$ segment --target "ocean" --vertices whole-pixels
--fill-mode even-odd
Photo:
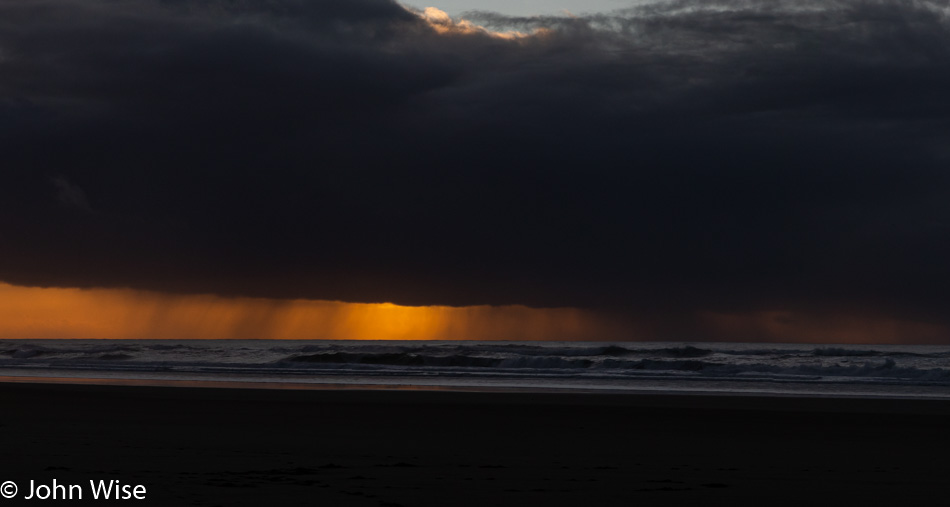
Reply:
[[[171,341],[77,340],[0,340],[0,375],[8,381],[84,381],[160,383],[169,381],[251,383],[266,387],[320,388],[336,387],[492,390],[566,390],[600,392],[659,392],[668,393],[921,398],[950,399],[950,346],[892,345],[811,345],[803,344],[594,342],[350,341],[192,340]]]

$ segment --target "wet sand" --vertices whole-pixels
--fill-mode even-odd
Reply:
[[[950,426],[950,405],[947,401],[613,394],[335,390],[284,390],[0,383],[1,481],[14,480],[20,488],[19,497],[2,503],[27,506],[38,501],[23,501],[30,482],[84,485],[84,501],[56,501],[61,505],[103,505],[89,499],[88,480],[113,480],[147,487],[146,501],[128,501],[137,505],[304,505],[392,507],[514,505],[747,505],[914,502],[943,498],[950,473],[948,430]]]

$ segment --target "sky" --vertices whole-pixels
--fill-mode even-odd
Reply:
[[[693,340],[950,343],[950,97],[950,12],[944,2],[714,0],[401,4],[386,0],[181,1],[177,0],[9,0],[0,4],[0,308],[0,337],[89,337],[90,329],[108,329],[110,337],[167,337],[172,326],[108,328],[114,314],[70,310],[108,305],[125,315],[147,315],[155,305],[179,309],[165,317],[192,327],[174,332],[246,338],[241,313],[270,315],[259,337],[288,337],[286,329],[312,329],[312,337],[366,338],[391,336],[384,331],[327,324],[345,311],[372,308],[418,319],[419,338]],[[441,314],[439,332],[421,325]]]
[[[459,17],[469,12],[476,11],[492,12],[510,16],[524,17],[562,15],[566,13],[578,14],[589,13],[602,13],[625,8],[635,5],[644,3],[643,0],[443,0],[434,2],[428,3],[418,1],[402,2],[402,4],[415,9],[422,10],[427,7],[435,7],[454,17]]]

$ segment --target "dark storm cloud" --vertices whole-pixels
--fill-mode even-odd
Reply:
[[[71,183],[62,176],[58,175],[50,179],[51,182],[56,189],[57,197],[64,206],[84,211],[92,211],[84,191],[79,187]]]
[[[407,8],[378,0],[234,2],[8,0],[0,4],[0,141],[4,168],[0,177],[0,280],[24,284],[134,287],[177,291],[428,304],[511,303],[605,307],[663,315],[696,310],[731,312],[779,309],[881,312],[935,322],[949,302],[950,206],[950,25],[947,8],[935,2],[665,2],[589,17],[515,18],[477,11],[467,17],[490,28],[535,34],[512,41],[464,29],[440,34]],[[49,188],[52,174],[66,184],[94,196],[96,213],[76,214]]]

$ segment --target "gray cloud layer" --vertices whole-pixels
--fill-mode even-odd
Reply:
[[[103,286],[406,303],[580,305],[664,313],[705,309],[732,311],[786,308],[885,312],[939,322],[950,284],[950,180],[950,25],[946,5],[905,1],[841,2],[680,1],[657,3],[598,16],[517,18],[475,11],[469,18],[493,29],[544,30],[515,42],[475,33],[438,33],[407,9],[383,0],[234,2],[9,0],[0,5],[0,142],[5,168],[0,176],[0,279],[16,283]],[[95,214],[75,214],[61,205],[63,187],[49,181],[58,177],[96,204]]]

